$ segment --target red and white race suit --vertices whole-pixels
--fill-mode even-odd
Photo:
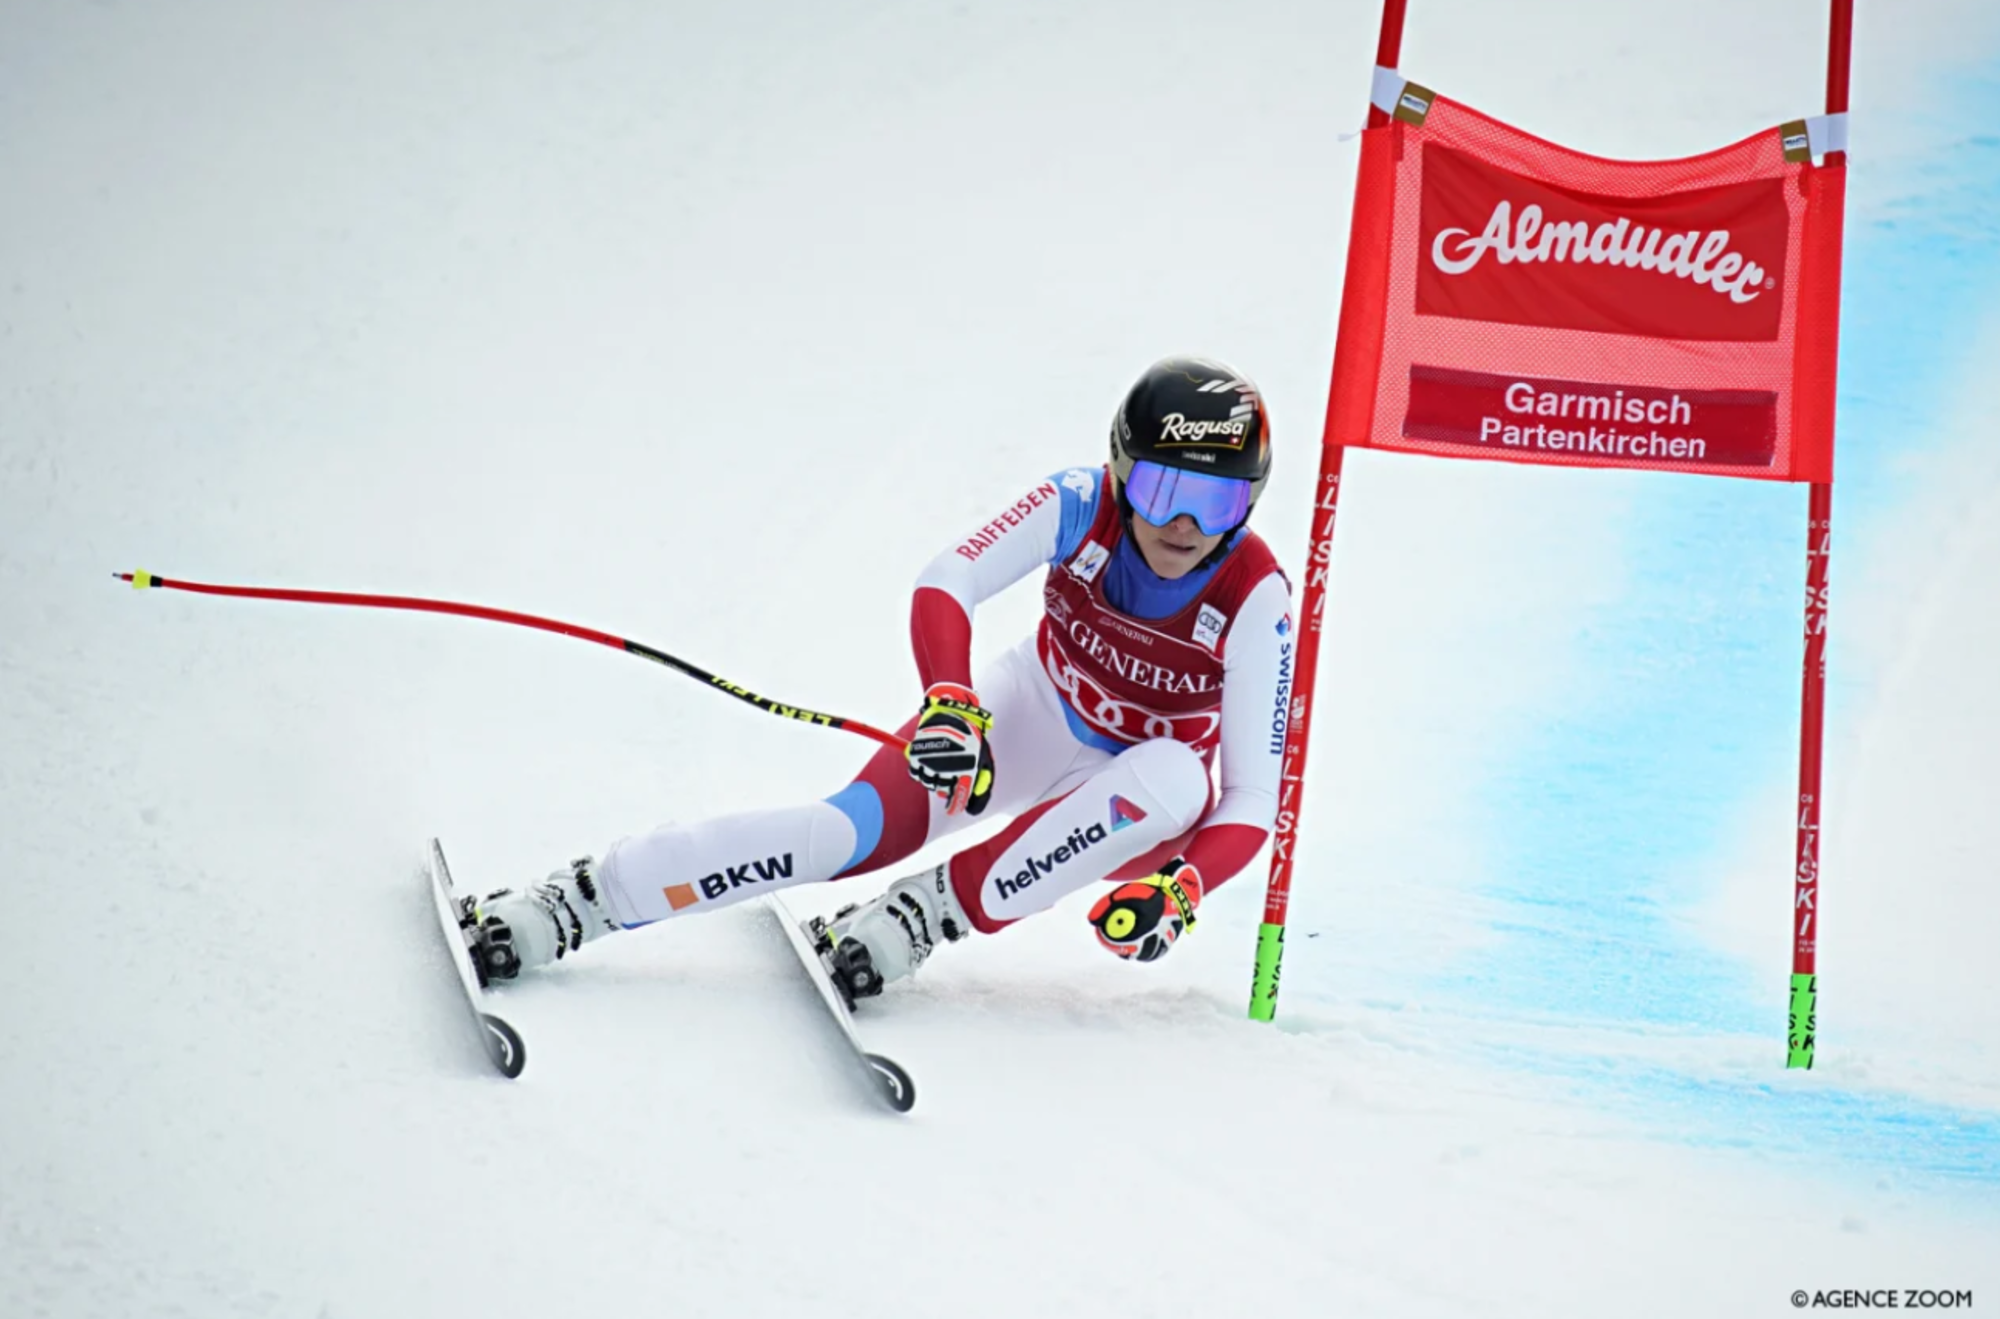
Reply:
[[[1072,469],[1039,484],[992,520],[935,558],[919,577],[912,605],[912,642],[921,681],[970,684],[993,717],[994,789],[985,814],[951,816],[911,779],[901,753],[884,748],[845,789],[822,801],[744,813],[621,839],[598,868],[620,920],[635,925],[734,903],[763,890],[877,871],[968,824],[1013,816],[1002,831],[950,858],[952,885],[975,926],[988,933],[1097,881],[1147,875],[1176,855],[1197,866],[1208,892],[1246,866],[1266,842],[1275,818],[1292,668],[1290,588],[1263,540],[1245,529],[1216,565],[1179,586],[1153,577],[1124,540],[1124,524],[1104,470]],[[1045,613],[1037,630],[972,679],[971,617],[979,603],[1041,568]],[[1115,578],[1178,606],[1150,619],[1122,611],[1107,597]]]

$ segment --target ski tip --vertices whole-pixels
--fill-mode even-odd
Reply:
[[[482,1013],[481,1018],[487,1032],[486,1039],[487,1052],[497,1069],[508,1079],[518,1078],[525,1066],[525,1046],[520,1034],[508,1023],[495,1015]]]
[[[916,1096],[913,1080],[900,1064],[882,1055],[870,1053],[865,1055],[884,1100],[897,1113],[907,1113],[913,1108]]]

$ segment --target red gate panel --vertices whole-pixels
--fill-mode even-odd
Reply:
[[[1692,472],[1776,480],[1829,482],[1833,463],[1833,412],[1844,169],[1815,167],[1794,123],[1711,153],[1674,161],[1618,162],[1571,151],[1412,86],[1392,122],[1364,133],[1326,442],[1475,459]]]

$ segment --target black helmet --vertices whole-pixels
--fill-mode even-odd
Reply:
[[[1190,513],[1210,535],[1241,524],[1260,495],[1270,468],[1269,418],[1258,389],[1248,377],[1221,362],[1195,357],[1171,357],[1153,364],[1129,391],[1112,421],[1109,462],[1120,496],[1150,521],[1162,524],[1179,512]],[[1192,473],[1196,480],[1178,480],[1171,473]]]

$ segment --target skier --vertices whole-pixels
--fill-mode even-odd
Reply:
[[[1291,677],[1290,588],[1267,545],[1245,525],[1270,471],[1270,433],[1265,403],[1249,378],[1214,360],[1178,356],[1155,363],[1129,391],[1112,420],[1109,466],[1054,474],[923,569],[914,592],[910,633],[924,693],[921,711],[900,730],[908,750],[879,750],[850,784],[822,801],[719,818],[621,839],[597,863],[586,857],[524,891],[490,894],[467,914],[482,977],[501,980],[554,961],[609,933],[727,906],[772,889],[875,872],[991,811],[1014,816],[1001,832],[840,912],[817,934],[823,962],[851,1000],[912,973],[940,943],[997,931],[1101,880],[1124,881],[1098,898],[1087,916],[1101,945],[1118,956],[1150,962],[1191,927],[1204,896],[1251,862],[1274,826]],[[973,608],[1038,568],[1046,568],[1040,627],[973,682],[969,664]]]

